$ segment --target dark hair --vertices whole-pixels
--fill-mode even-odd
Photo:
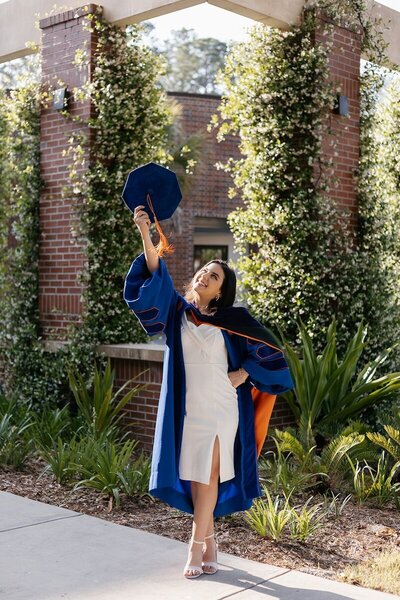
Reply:
[[[219,308],[228,307],[233,305],[236,297],[236,275],[233,269],[229,267],[226,261],[216,258],[207,263],[197,271],[192,280],[186,287],[186,295],[188,300],[192,302],[192,283],[195,276],[201,269],[211,264],[215,263],[220,265],[224,273],[224,278],[221,286],[219,299],[212,299],[208,306],[209,310],[215,310]]]

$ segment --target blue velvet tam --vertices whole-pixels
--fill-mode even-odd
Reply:
[[[153,162],[150,162],[131,171],[128,176],[122,194],[122,198],[132,214],[137,206],[143,205],[152,223],[168,219],[172,216],[179,204],[182,198],[182,194],[179,185],[176,174],[172,171],[164,167]]]

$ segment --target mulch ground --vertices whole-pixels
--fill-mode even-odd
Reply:
[[[329,519],[326,526],[303,543],[287,539],[277,542],[262,538],[252,531],[245,522],[243,513],[237,513],[228,517],[217,519],[216,526],[219,549],[224,552],[245,558],[286,568],[299,570],[312,574],[340,580],[341,573],[346,565],[371,558],[380,550],[394,548],[400,549],[400,513],[392,508],[376,508],[368,506],[359,506],[350,502],[338,519]],[[191,517],[158,501],[146,499],[138,501],[122,498],[121,507],[110,506],[108,498],[88,488],[72,492],[70,488],[58,484],[49,473],[38,478],[46,463],[40,460],[31,459],[22,472],[11,469],[0,469],[0,490],[104,519],[118,524],[143,530],[186,542],[190,537]]]

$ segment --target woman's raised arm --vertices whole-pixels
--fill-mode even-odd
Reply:
[[[148,215],[143,206],[137,206],[134,211],[134,221],[140,232],[142,238],[144,253],[146,260],[147,267],[150,273],[154,273],[158,269],[159,263],[159,257],[150,236],[150,220]]]
[[[135,314],[148,334],[155,335],[166,331],[172,307],[176,305],[178,294],[164,262],[159,257],[151,239],[149,230],[150,222],[148,214],[144,211],[142,206],[138,206],[134,213],[134,219],[142,237],[144,252],[133,261],[125,279],[123,296],[129,307]]]

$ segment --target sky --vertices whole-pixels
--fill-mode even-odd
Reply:
[[[240,41],[245,39],[246,35],[246,30],[253,25],[255,21],[242,16],[208,4],[201,4],[190,8],[184,9],[148,21],[155,26],[154,35],[161,40],[168,38],[172,30],[181,28],[194,29],[199,37],[213,37],[226,42],[230,40]],[[221,27],[221,20],[224,25]]]

